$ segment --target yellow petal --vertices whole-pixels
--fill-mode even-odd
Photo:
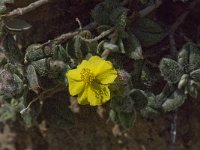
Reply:
[[[117,74],[116,70],[112,69],[114,70],[108,70],[108,71],[101,74],[97,76],[96,77],[97,82],[98,82],[102,84],[106,84],[113,83],[117,76]]]
[[[87,60],[83,60],[80,65],[77,66],[77,69],[81,71],[82,69],[86,68],[90,68],[90,64]]]
[[[68,79],[79,81],[81,81],[81,73],[80,75],[81,70],[77,69],[71,69],[73,70],[69,70],[66,74],[67,79],[70,80]]]
[[[76,95],[83,91],[85,84],[83,81],[77,81],[70,78],[68,78],[69,91],[70,95],[74,96],[75,95]]]
[[[87,97],[88,95],[88,87],[84,87],[86,88],[79,94],[77,100],[78,98],[78,103],[82,105],[86,105],[89,104]]]
[[[106,102],[110,99],[110,91],[107,85],[102,85],[95,83],[94,83],[88,87],[88,100],[91,106],[94,106],[101,105]]]
[[[97,56],[93,56],[89,59],[88,63],[89,62],[92,66],[94,70],[96,76],[97,75],[101,74],[110,70],[113,70],[114,69],[112,63],[109,61],[107,61]]]

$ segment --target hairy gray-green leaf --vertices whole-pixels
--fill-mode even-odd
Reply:
[[[161,115],[161,112],[157,110],[156,109],[149,106],[146,107],[140,111],[142,115],[143,116],[147,118],[151,118],[156,117]]]
[[[166,35],[166,34],[159,24],[152,20],[145,18],[143,18],[139,19],[135,24],[134,22],[133,31],[135,35],[139,40],[141,42],[142,46],[148,47],[156,44],[162,40]]]
[[[99,25],[111,25],[110,17],[110,13],[111,11],[106,7],[105,3],[101,3],[97,5],[96,6],[92,11],[92,16],[95,22]]]
[[[38,74],[38,75],[43,76],[47,76],[48,75],[49,65],[48,61],[49,63],[48,59],[44,58],[46,59],[41,59],[37,61],[34,61],[30,64],[33,65],[35,69]]]
[[[33,44],[29,46],[26,50],[25,59],[25,63],[35,61],[48,57],[52,56],[52,52],[50,51],[48,47],[45,47],[43,50],[40,46],[42,45],[38,44]]]
[[[63,79],[65,78],[64,76],[65,72],[66,72],[70,69],[68,65],[66,65],[63,61],[55,60],[50,60],[49,63],[50,68],[49,71],[48,77],[51,78],[59,78],[59,77]]]
[[[179,90],[177,90],[173,92],[165,101],[162,105],[162,107],[165,112],[174,110],[181,106],[184,102],[186,98],[186,96],[183,91]]]
[[[70,59],[69,58],[67,51],[63,46],[59,44],[60,45],[53,45],[53,59],[58,60],[60,60],[66,62]]]
[[[200,69],[200,48],[196,45],[193,43],[189,43],[185,44],[179,53],[178,60],[179,63],[183,66],[186,73],[190,73],[190,72],[195,70]]]
[[[81,48],[81,40],[79,36],[75,36],[77,37],[74,37],[74,45],[75,55],[80,61],[83,57],[83,56]]]
[[[21,62],[23,57],[22,58],[22,53],[18,47],[14,38],[13,35],[9,34],[5,34],[7,35],[3,38],[3,46],[5,50],[5,53],[8,57],[10,61],[10,62],[14,63],[19,62]]]
[[[134,89],[130,91],[129,94],[133,101],[134,101],[134,105],[136,109],[140,109],[144,108],[147,104],[148,102],[146,94],[145,95],[144,91],[138,89]]]
[[[115,111],[111,109],[109,113],[109,116],[112,121],[113,122],[117,124],[119,124],[120,123],[118,113]]]
[[[113,52],[119,52],[119,47],[117,45],[110,43],[106,42],[105,41],[103,45],[104,49],[108,49]]]
[[[34,65],[28,65],[26,72],[29,85],[29,88],[35,92],[36,93],[38,93],[39,88],[40,88],[38,79],[37,74],[34,67],[32,66]]]
[[[161,61],[159,66],[161,73],[165,80],[168,80],[166,81],[174,83],[178,82],[183,74],[183,68],[175,61],[171,59],[165,58],[164,57]]]
[[[126,112],[119,112],[119,119],[120,123],[124,128],[128,128],[132,127],[136,118],[136,116],[135,111],[133,111],[128,113]]]
[[[144,108],[140,110],[141,114],[145,117],[150,118],[156,117],[161,115],[161,113],[158,109],[157,106],[158,108],[157,103],[157,99],[156,99],[157,97],[152,93],[148,93],[146,94],[148,99],[148,103]]]
[[[189,84],[188,87],[188,93],[191,97],[196,98],[197,98],[198,94],[197,87],[196,87],[193,85]]]
[[[7,59],[6,55],[2,52],[0,50],[0,66],[2,66],[6,64],[7,63]]]
[[[28,30],[32,27],[30,24],[23,20],[14,18],[15,19],[11,19],[7,21],[5,21],[5,26],[8,30],[13,31],[17,31],[18,32]]]
[[[113,110],[119,112],[121,111],[126,112],[131,112],[133,109],[133,103],[132,99],[128,96],[122,97],[124,96],[116,96],[112,98],[110,105]]]
[[[190,78],[196,82],[197,82],[198,85],[200,85],[200,69],[199,69],[192,71],[190,74]]]
[[[7,120],[15,121],[16,119],[16,111],[15,110],[10,104],[6,103],[2,105],[1,104],[0,111],[0,121],[2,122],[9,121]]]
[[[134,34],[129,34],[128,38],[127,39],[126,46],[125,46],[128,53],[130,53],[131,58],[136,59],[134,60],[143,59],[142,50],[142,49],[141,45],[139,41],[135,36]]]
[[[184,74],[184,76],[183,74],[178,84],[178,89],[186,88],[184,87],[187,86],[189,79],[189,75],[188,74]]]
[[[112,11],[110,15],[110,19],[113,25],[115,25],[116,29],[120,31],[119,32],[123,31],[125,29],[127,21],[127,10],[123,7],[119,7],[117,8],[116,8]]]
[[[5,13],[7,9],[5,5],[7,2],[7,4],[10,3],[8,4],[14,3],[14,0],[1,0],[0,3],[0,14]]]

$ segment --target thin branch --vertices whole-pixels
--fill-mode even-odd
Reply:
[[[18,16],[23,15],[29,12],[34,10],[39,7],[49,2],[49,0],[39,0],[37,1],[32,3],[27,6],[22,8],[18,8],[12,11],[7,14],[1,16],[7,17],[16,16]]]
[[[118,39],[118,33],[116,30],[111,36],[111,38],[110,43],[115,44]],[[105,49],[101,55],[101,56],[103,59],[107,59],[107,58],[111,52],[109,49]]]
[[[138,15],[140,16],[138,17],[145,17],[146,16],[154,10],[158,8],[162,3],[162,1],[160,0],[156,0],[155,4],[151,5],[140,11],[139,11]]]
[[[82,25],[79,19],[78,18],[74,19],[76,20],[79,26],[79,30],[82,30]]]
[[[66,89],[66,87],[62,85],[59,85],[55,87],[42,92],[43,93],[41,93],[34,99],[28,104],[28,106],[20,111],[21,114],[25,113],[31,106],[33,103],[39,100],[41,101],[48,98],[52,96],[56,93],[62,91]]]
[[[138,13],[134,12],[132,14],[129,18],[130,20],[134,20],[135,17],[145,17],[146,16],[159,7],[162,3],[162,1],[160,0],[156,0],[155,4],[153,4],[147,7],[142,10],[141,9]]]
[[[169,41],[170,47],[170,51],[172,58],[176,60],[178,53],[178,51],[176,47],[176,43],[174,38],[174,34],[170,33],[169,34]]]
[[[200,0],[196,0],[194,1],[189,5],[187,9],[183,14],[179,16],[175,23],[171,26],[169,31],[168,33],[169,37],[170,47],[171,54],[174,59],[176,59],[177,55],[178,55],[178,51],[176,47],[176,43],[174,38],[174,34],[180,25],[183,23],[190,12],[196,5],[199,1]]]
[[[56,38],[52,40],[50,40],[42,44],[41,44],[39,48],[41,48],[52,43],[58,44],[66,42],[67,40],[72,38],[80,33],[80,31],[78,28],[76,31],[72,32],[65,33]],[[87,30],[92,29],[96,27],[96,23],[93,22],[89,24],[83,28],[83,30]]]
[[[92,39],[87,39],[83,37],[80,36],[80,37],[83,41],[91,43],[99,40],[107,36],[114,31],[115,28],[113,27],[111,28],[110,29],[103,32],[99,35]]]
[[[191,3],[188,7],[186,11],[181,15],[180,15],[176,21],[171,27],[169,32],[171,32],[173,34],[177,29],[184,21],[190,12],[196,5],[196,4],[200,2],[199,0],[196,0],[192,2]]]

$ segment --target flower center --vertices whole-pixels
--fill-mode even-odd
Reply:
[[[86,84],[90,84],[95,78],[93,73],[92,73],[90,69],[86,68],[84,68],[84,70],[83,68],[81,72],[80,75],[81,73],[81,78]]]

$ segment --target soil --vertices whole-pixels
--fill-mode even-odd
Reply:
[[[79,113],[76,113],[76,123],[74,127],[67,129],[46,128],[44,124],[41,124],[39,129],[35,127],[26,130],[18,123],[2,126],[2,130],[0,136],[0,150],[176,150],[198,150],[200,146],[199,135],[200,137],[200,121],[199,117],[200,109],[200,105],[198,101],[192,100],[188,101],[178,110],[177,127],[177,138],[176,145],[173,145],[171,141],[171,125],[173,121],[173,112],[163,117],[152,119],[146,119],[139,116],[134,126],[130,129],[126,130],[108,121],[108,113],[104,109],[103,117],[97,113],[97,108],[81,107]]]

